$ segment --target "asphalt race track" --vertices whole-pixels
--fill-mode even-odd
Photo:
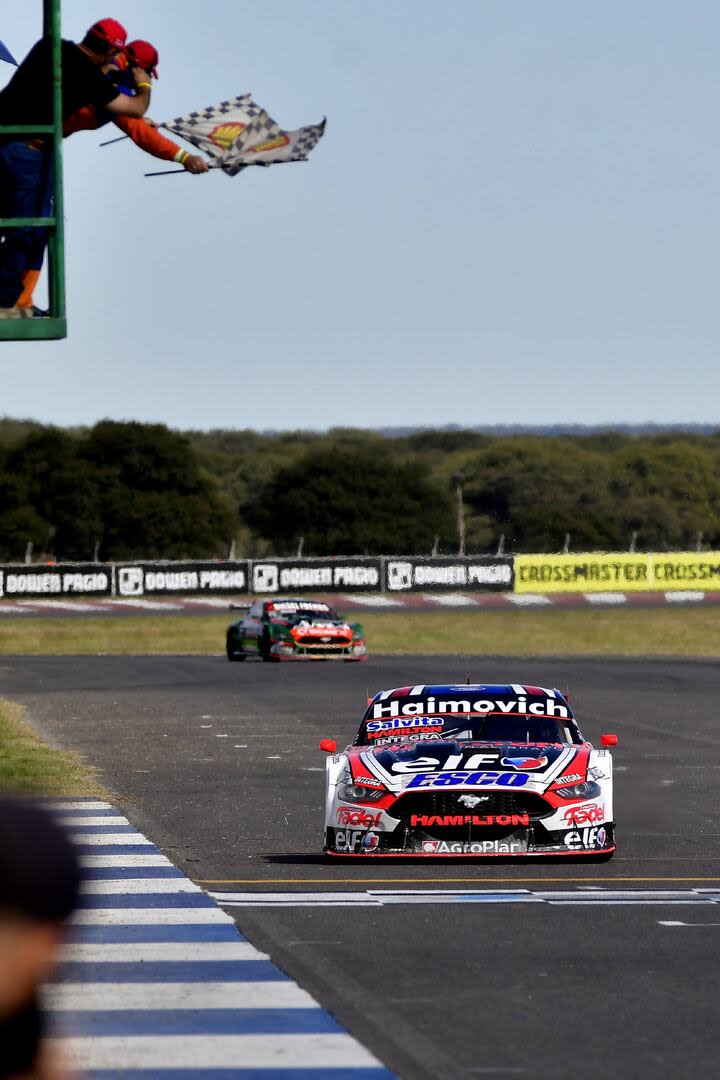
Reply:
[[[320,856],[324,759],[316,747],[321,736],[350,741],[370,688],[466,679],[466,659],[378,656],[360,665],[229,664],[218,657],[154,657],[1,658],[0,695],[26,703],[32,720],[51,742],[80,751],[97,767],[123,812],[187,873],[210,890],[241,894],[242,906],[229,908],[250,940],[308,989],[401,1078],[546,1077],[555,1080],[608,1077],[654,1078],[720,1075],[720,1043],[716,1035],[720,996],[720,850],[720,734],[718,728],[718,671],[716,662],[578,660],[534,662],[472,658],[470,680],[568,686],[584,734],[597,743],[601,731],[616,732],[616,808],[620,848],[612,863],[427,861],[323,861]],[[411,891],[458,890],[413,899]]]

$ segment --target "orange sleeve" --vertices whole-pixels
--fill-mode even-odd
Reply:
[[[76,132],[83,130],[93,130],[98,127],[97,114],[96,110],[94,106],[84,106],[71,115],[64,121],[63,128],[63,137],[66,137]]]
[[[160,134],[160,132],[143,118],[115,115],[113,119],[115,124],[142,149],[154,156],[163,160],[172,161],[182,152],[180,147],[169,139]]]

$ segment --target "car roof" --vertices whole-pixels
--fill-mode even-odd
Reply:
[[[381,690],[374,695],[371,701],[378,701],[390,698],[421,697],[425,699],[441,695],[457,697],[472,694],[481,694],[487,696],[507,698],[530,697],[551,697],[561,701],[566,701],[565,695],[556,688],[548,688],[527,684],[471,684],[450,683],[446,684],[420,684]]]
[[[309,598],[283,597],[275,597],[264,600],[265,605],[290,604],[296,604],[302,606],[325,606],[323,607],[331,606],[328,602]]]

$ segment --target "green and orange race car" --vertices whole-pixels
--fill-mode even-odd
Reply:
[[[298,599],[254,600],[244,616],[228,627],[226,638],[226,653],[229,661],[243,661],[249,656],[259,656],[263,661],[310,660],[341,660],[355,662],[363,660],[367,656],[363,627],[358,623],[349,623],[342,619],[330,605],[321,601]]]

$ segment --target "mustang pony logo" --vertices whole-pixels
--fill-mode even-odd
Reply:
[[[467,794],[458,797],[458,802],[467,806],[468,808],[473,809],[480,803],[485,801],[489,801],[490,796],[476,796]]]

